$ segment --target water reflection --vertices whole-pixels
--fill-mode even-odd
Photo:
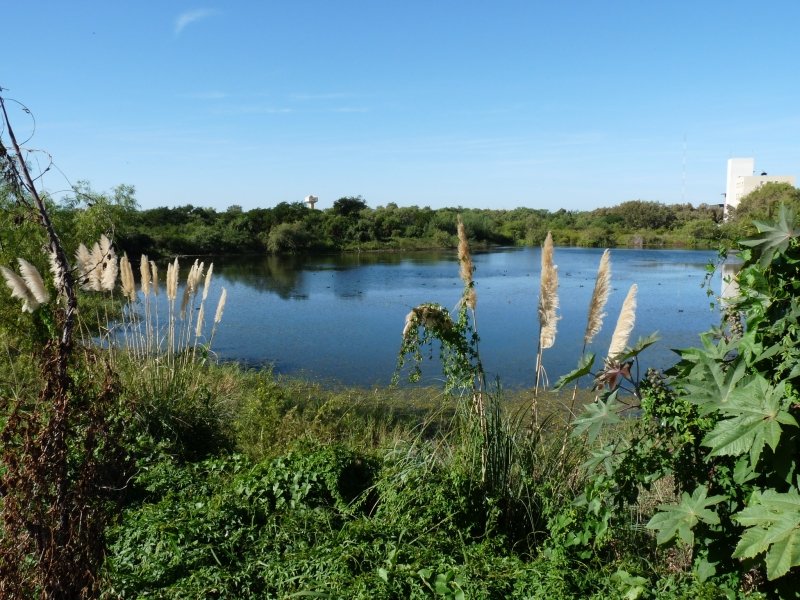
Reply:
[[[280,256],[218,257],[214,259],[218,274],[224,272],[226,279],[261,292],[273,293],[283,300],[308,299],[311,289],[319,286],[309,284],[309,278],[313,277],[326,282],[325,289],[331,289],[336,296],[344,299],[361,297],[368,288],[385,284],[375,273],[365,278],[362,269],[366,267],[416,269],[414,276],[422,277],[424,269],[429,269],[431,265],[457,263],[455,253],[443,251],[425,251],[410,253],[349,253],[315,256]]]
[[[270,255],[263,257],[248,257],[232,258],[220,257],[213,259],[218,273],[224,273],[226,279],[232,282],[236,282],[258,291],[273,293],[285,300],[305,297],[303,259],[297,257],[287,256],[283,257]]]
[[[305,257],[264,257],[215,260],[215,274],[230,291],[224,326],[218,332],[214,347],[223,359],[239,360],[254,364],[273,363],[278,372],[304,373],[315,378],[362,385],[389,383],[395,363],[404,317],[413,305],[433,301],[454,308],[461,292],[456,253],[440,252],[368,253]],[[605,328],[596,338],[591,351],[604,356],[623,299],[632,282],[639,285],[638,311],[634,339],[660,330],[663,340],[648,353],[649,365],[667,367],[676,360],[670,349],[697,344],[697,334],[717,323],[717,315],[709,311],[707,293],[702,287],[707,263],[715,257],[715,252],[662,250],[613,250],[612,255],[612,286]],[[533,385],[537,331],[536,312],[540,263],[539,249],[515,248],[474,254],[482,358],[489,377],[498,376],[508,388]],[[545,366],[551,381],[575,367],[579,357],[586,316],[601,250],[557,247],[554,257],[560,272],[561,317],[555,346],[545,354]],[[425,371],[431,384],[442,378],[434,359]]]

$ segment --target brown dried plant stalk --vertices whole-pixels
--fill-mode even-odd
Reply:
[[[7,112],[5,100],[0,93],[0,175],[7,183],[18,205],[27,209],[43,228],[48,238],[46,253],[50,261],[59,302],[49,306],[56,333],[38,348],[36,354],[42,384],[38,395],[0,396],[0,412],[6,416],[0,430],[0,484],[2,528],[0,535],[0,598],[84,598],[97,593],[97,573],[103,558],[104,530],[109,491],[119,483],[108,479],[108,474],[123,472],[113,455],[119,432],[114,430],[109,415],[116,398],[114,375],[89,352],[76,356],[73,338],[77,312],[77,297],[71,267],[46,205],[29,170],[26,155],[18,142]],[[43,290],[29,272],[27,284],[23,273],[22,282],[34,300]],[[74,378],[72,368],[76,363],[95,376]],[[6,135],[12,146],[8,150],[2,141]]]

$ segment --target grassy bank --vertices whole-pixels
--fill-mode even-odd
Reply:
[[[430,389],[326,389],[303,381],[275,379],[270,373],[211,366],[197,374],[199,388],[216,400],[180,412],[180,428],[163,421],[176,415],[156,411],[139,417],[140,424],[155,420],[146,447],[138,452],[135,474],[125,494],[120,520],[109,532],[109,552],[104,571],[104,586],[109,597],[288,597],[293,594],[323,597],[386,598],[439,597],[587,597],[614,594],[628,584],[618,576],[619,567],[657,577],[645,560],[618,546],[578,565],[553,538],[554,523],[581,487],[579,464],[585,456],[580,444],[564,443],[566,430],[560,418],[566,398],[552,397],[550,425],[536,439],[526,436],[526,394],[507,399],[509,414],[520,414],[518,428],[509,431],[508,450],[514,457],[504,485],[493,488],[482,482],[473,434],[460,417],[464,401]],[[203,431],[211,424],[216,432],[226,432],[212,446]],[[648,558],[655,558],[655,545],[651,541]]]
[[[79,260],[79,277],[104,298],[80,314],[74,346],[54,342],[63,318],[24,263],[27,279],[9,277],[24,302],[40,302],[34,311],[17,312],[2,336],[3,533],[0,537],[0,592],[10,597],[77,597],[132,598],[677,598],[792,597],[798,560],[781,553],[782,536],[794,536],[797,411],[794,283],[799,262],[797,243],[765,235],[758,253],[745,257],[744,293],[725,328],[706,335],[702,348],[686,351],[670,374],[650,372],[637,380],[637,357],[657,340],[629,341],[635,310],[636,285],[628,291],[604,360],[587,354],[557,393],[544,388],[507,392],[486,383],[478,350],[476,299],[465,235],[458,245],[464,293],[455,312],[434,303],[420,304],[407,315],[400,356],[413,375],[431,349],[440,351],[445,389],[410,387],[372,388],[329,387],[214,361],[211,346],[224,312],[226,292],[213,289],[212,269],[195,262],[179,290],[179,264],[171,263],[160,291],[168,296],[159,315],[152,300],[159,285],[153,262],[140,260],[138,286],[126,256],[116,262],[109,240],[98,242],[95,259]],[[537,369],[540,374],[557,329],[557,272],[550,235],[542,251]],[[603,254],[587,322],[585,343],[601,328],[605,301],[597,300],[610,285],[609,254]],[[97,320],[109,308],[116,321]],[[115,286],[118,263],[123,286]]]

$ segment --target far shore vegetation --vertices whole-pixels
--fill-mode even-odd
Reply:
[[[581,211],[535,207],[557,205],[557,201],[531,202],[531,206],[507,210],[402,206],[393,203],[372,208],[361,196],[340,198],[328,209],[314,211],[301,202],[282,202],[273,207],[245,210],[235,204],[222,211],[190,205],[144,209],[138,207],[134,188],[123,184],[106,193],[95,192],[84,181],[76,186],[72,197],[51,207],[53,218],[67,239],[95,239],[102,233],[112,234],[116,247],[134,257],[146,252],[153,259],[197,255],[233,255],[273,253],[312,253],[338,251],[387,251],[453,248],[457,246],[456,218],[460,214],[474,248],[498,246],[541,246],[549,230],[556,246],[675,248],[709,248],[728,247],[738,239],[755,231],[750,222],[768,216],[768,207],[782,202],[791,206],[800,206],[800,191],[787,184],[769,183],[754,193],[723,222],[721,205],[666,204],[643,200],[626,201],[612,207]],[[0,198],[6,212],[10,203]]]

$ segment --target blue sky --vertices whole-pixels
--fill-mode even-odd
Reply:
[[[403,205],[585,210],[633,199],[720,203],[728,157],[755,156],[757,171],[800,176],[800,2],[683,1],[585,2],[406,0],[294,0],[282,2],[82,1],[11,2],[3,10],[4,57],[0,77],[5,96],[23,102],[35,114],[36,130],[30,146],[48,151],[63,174],[51,169],[42,182],[53,194],[82,179],[100,192],[122,183],[134,185],[142,208],[177,205],[266,207],[316,194],[323,209],[341,196],[362,195],[371,207],[393,202]],[[19,111],[11,112],[20,137],[27,137],[31,121]]]

